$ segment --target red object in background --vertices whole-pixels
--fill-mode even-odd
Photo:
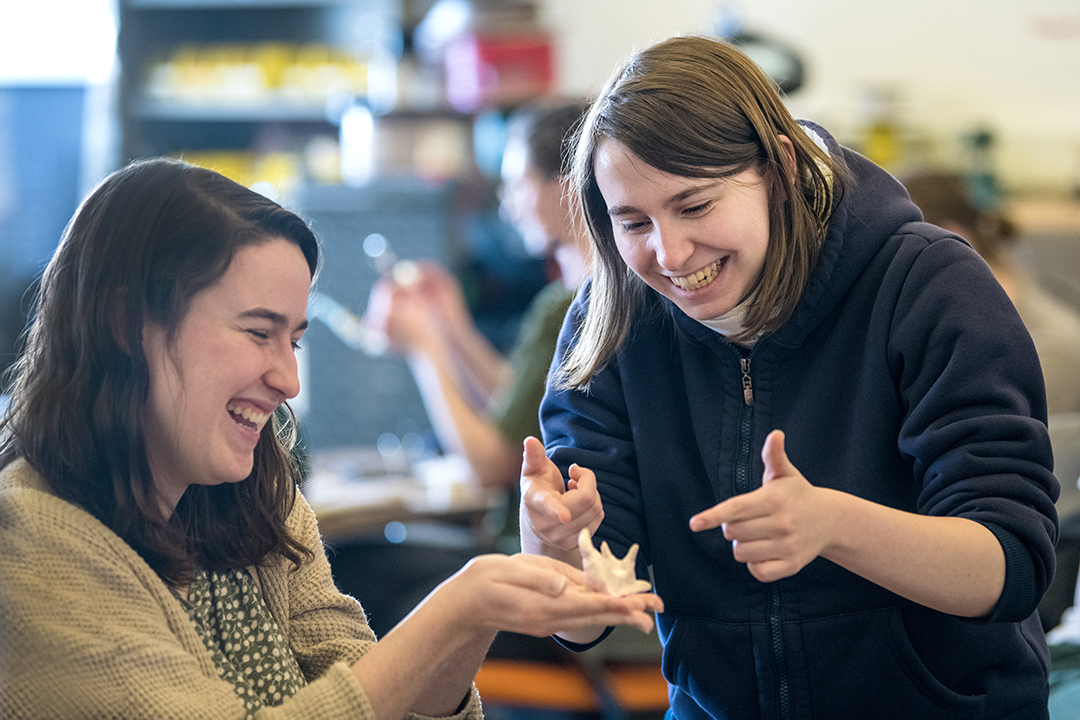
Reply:
[[[516,103],[550,93],[554,83],[554,51],[552,37],[543,33],[526,34],[464,35],[449,43],[444,54],[447,98],[452,107],[461,112],[472,112],[484,106]]]

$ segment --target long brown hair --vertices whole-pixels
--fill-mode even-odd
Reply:
[[[770,238],[763,271],[755,286],[743,333],[732,339],[737,341],[775,330],[790,318],[815,265],[835,198],[842,192],[842,166],[809,137],[786,109],[775,84],[747,56],[726,42],[697,35],[671,38],[636,53],[614,71],[586,117],[577,144],[572,179],[592,241],[594,264],[587,314],[573,348],[563,360],[555,376],[556,386],[584,388],[623,343],[647,285],[626,266],[618,252],[606,204],[593,175],[597,147],[605,140],[615,140],[656,170],[684,177],[728,177],[758,167],[769,187]],[[796,153],[793,167],[779,136],[789,137]]]
[[[106,178],[78,208],[43,275],[23,353],[12,369],[9,410],[0,424],[0,468],[20,456],[41,473],[57,495],[86,509],[131,545],[169,584],[185,585],[197,566],[220,569],[249,566],[275,551],[298,564],[311,553],[289,534],[285,522],[295,500],[298,471],[278,422],[266,424],[255,450],[252,474],[242,483],[189,487],[170,518],[163,518],[147,458],[144,432],[149,386],[148,364],[140,342],[145,320],[167,327],[173,339],[194,295],[221,279],[238,248],[283,237],[301,248],[314,280],[318,263],[318,241],[301,218],[220,174],[175,160],[153,159],[135,162]]]

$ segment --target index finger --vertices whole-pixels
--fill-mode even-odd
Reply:
[[[646,633],[652,631],[653,621],[650,613],[663,613],[664,605],[660,597],[651,593],[645,593],[622,597],[617,597],[595,592],[575,589],[570,594],[576,597],[576,602],[582,615],[575,622],[571,621],[564,626],[568,629],[576,625],[583,626],[629,624]]]
[[[526,567],[532,566],[549,573],[553,571],[561,575],[572,585],[583,588],[587,585],[584,571],[565,562],[548,556],[519,553],[511,556],[512,560]]]
[[[726,523],[750,519],[761,515],[755,495],[756,490],[726,500],[696,514],[690,518],[689,525],[692,532],[699,532],[717,528]]]

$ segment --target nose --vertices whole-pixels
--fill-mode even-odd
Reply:
[[[271,359],[271,365],[264,377],[265,382],[276,392],[283,396],[283,400],[294,398],[300,392],[300,385],[297,360],[294,349],[290,340],[286,340],[281,347],[276,348]]]
[[[650,243],[658,265],[668,271],[676,272],[683,268],[694,252],[694,244],[684,229],[680,228],[677,223],[657,223],[650,239]]]

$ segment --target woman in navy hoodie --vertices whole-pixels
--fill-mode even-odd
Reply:
[[[547,457],[536,439],[526,440],[522,512],[523,549],[574,561],[579,530],[586,527],[620,554],[639,543],[638,575],[651,578],[666,607],[658,619],[673,718],[1038,718],[1046,716],[1047,650],[1035,609],[1053,574],[1057,490],[1045,422],[1046,400],[1036,352],[1016,312],[984,262],[961,238],[926,223],[900,183],[816,126],[794,121],[772,84],[750,60],[726,42],[681,36],[642,50],[617,69],[588,114],[576,151],[575,183],[593,241],[594,274],[568,313],[541,414]],[[562,638],[571,646],[591,645],[605,630],[599,627]]]

